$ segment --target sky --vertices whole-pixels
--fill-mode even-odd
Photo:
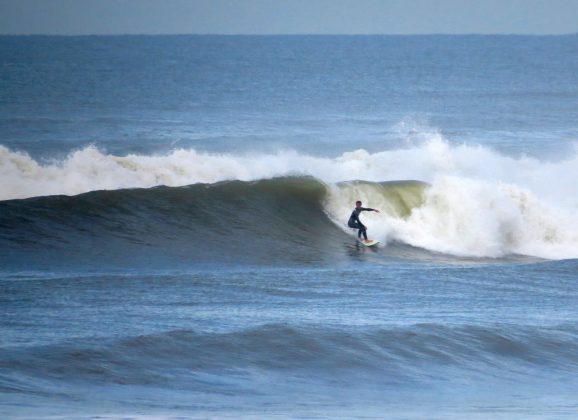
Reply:
[[[565,34],[578,32],[578,0],[0,0],[0,34],[56,34],[60,35],[111,34],[441,34]]]

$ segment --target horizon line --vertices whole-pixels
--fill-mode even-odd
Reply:
[[[117,36],[210,36],[233,37],[237,36],[246,37],[271,37],[278,36],[282,37],[301,36],[317,36],[321,37],[325,36],[329,37],[342,36],[360,37],[367,36],[375,37],[384,36],[408,37],[417,36],[508,36],[536,37],[577,36],[578,32],[544,34],[499,32],[493,33],[479,33],[475,32],[467,33],[453,33],[436,32],[432,33],[413,33],[409,34],[399,33],[347,33],[343,34],[335,33],[260,33],[254,34],[240,33],[236,34],[222,33],[108,33],[104,34],[94,33],[69,34],[53,33],[0,33],[0,36],[8,36],[15,37],[19,36],[26,37],[47,37],[51,36],[56,37],[87,37],[108,36],[112,37]]]

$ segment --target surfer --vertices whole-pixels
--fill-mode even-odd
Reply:
[[[348,224],[350,228],[358,229],[358,237],[360,240],[363,233],[364,241],[367,242],[368,240],[366,232],[367,227],[362,224],[359,218],[359,214],[363,211],[374,211],[379,213],[379,210],[374,209],[370,208],[366,208],[362,207],[362,201],[356,201],[354,209],[349,219]]]

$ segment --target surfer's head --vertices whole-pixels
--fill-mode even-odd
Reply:
[[[356,204],[356,208],[358,208],[362,206],[362,202],[360,201],[356,201],[355,206]]]

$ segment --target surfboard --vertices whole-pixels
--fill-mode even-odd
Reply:
[[[370,247],[374,246],[380,243],[378,240],[375,240],[371,239],[366,242],[362,241],[364,240],[359,240],[360,243],[365,246]]]

